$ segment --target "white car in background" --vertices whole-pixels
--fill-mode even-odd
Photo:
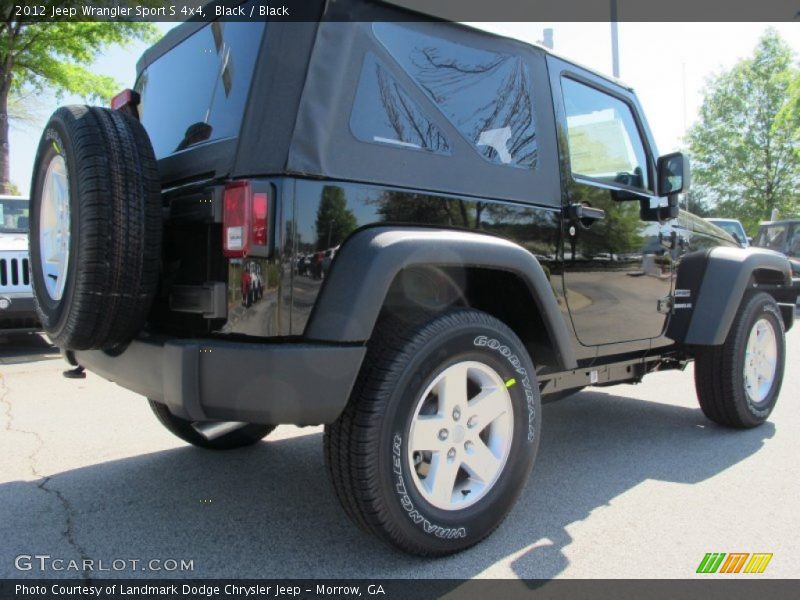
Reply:
[[[717,218],[708,218],[705,220],[719,227],[734,237],[734,238],[741,247],[748,248],[751,241],[746,234],[745,230],[741,222],[735,219]]]
[[[15,331],[31,331],[39,328],[39,322],[34,306],[30,277],[28,246],[29,216],[29,203],[27,198],[15,196],[0,195],[0,332]]]

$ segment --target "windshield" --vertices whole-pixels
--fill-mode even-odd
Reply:
[[[728,233],[737,237],[740,242],[744,240],[745,238],[743,229],[740,223],[732,221],[719,221],[711,219],[710,222],[711,222],[724,230]]]
[[[0,232],[9,233],[27,232],[29,228],[29,203],[27,199],[19,198],[10,199],[6,198],[0,198]]]
[[[756,245],[784,253],[793,257],[800,257],[800,227],[794,226],[790,223],[774,224],[761,227],[756,241]]]

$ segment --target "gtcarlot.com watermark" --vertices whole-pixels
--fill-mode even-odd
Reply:
[[[165,558],[143,559],[120,558],[112,559],[91,559],[85,558],[75,559],[56,557],[46,554],[22,554],[15,557],[14,566],[19,571],[32,571],[41,573],[50,572],[126,572],[130,571],[161,572],[189,572],[194,571],[194,560]]]

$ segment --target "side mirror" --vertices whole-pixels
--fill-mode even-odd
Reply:
[[[658,188],[657,192],[659,196],[669,196],[687,192],[690,185],[690,166],[688,157],[680,152],[676,152],[660,157],[657,162],[658,182]]]

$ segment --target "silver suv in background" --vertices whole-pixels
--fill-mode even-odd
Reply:
[[[2,195],[0,199],[0,332],[10,331],[27,331],[39,329],[39,322],[35,311],[30,278],[28,247],[29,215],[29,200],[23,197]]]

